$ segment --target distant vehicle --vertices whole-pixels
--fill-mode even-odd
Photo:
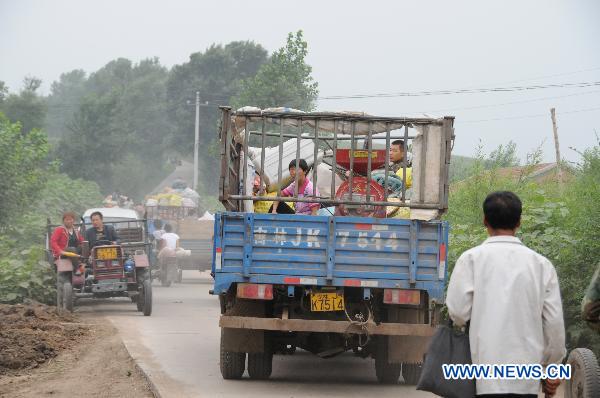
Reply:
[[[401,372],[406,384],[416,384],[420,376],[424,352],[439,320],[447,275],[448,223],[440,219],[448,204],[448,167],[454,135],[453,117],[435,118],[379,117],[356,113],[301,112],[282,108],[265,110],[246,108],[236,111],[222,107],[221,150],[220,199],[227,211],[219,213],[215,217],[213,263],[214,287],[211,293],[219,297],[221,308],[220,370],[224,379],[240,379],[247,368],[251,379],[265,379],[271,375],[274,354],[292,354],[298,347],[326,359],[351,350],[359,357],[374,357],[376,378],[382,383],[397,383]],[[304,191],[303,197],[278,194],[294,179],[289,177],[288,167],[301,159],[318,172],[309,175],[314,186],[319,186],[320,195]],[[281,214],[254,214],[254,203],[265,202],[317,203],[327,215]],[[405,163],[392,172],[389,158],[391,142],[403,138],[405,159],[410,145],[414,156],[412,169]],[[272,196],[252,193],[255,171],[265,185]],[[320,171],[329,172],[329,177],[322,190]],[[412,171],[411,189],[404,181]],[[262,147],[252,148],[248,142],[261,143]]]
[[[146,214],[149,221],[159,220],[164,224],[169,223],[180,238],[180,246],[185,249],[191,252],[190,256],[183,258],[178,262],[179,266],[178,283],[182,278],[182,270],[192,270],[205,271],[210,269],[211,265],[212,256],[214,220],[205,220],[199,219],[200,215],[198,206],[194,207],[188,207],[181,205],[159,205],[158,202],[147,201],[144,208]]]
[[[57,275],[57,307],[61,310],[72,311],[78,298],[88,298],[128,297],[137,305],[137,309],[147,316],[152,314],[152,292],[150,263],[148,255],[150,246],[145,221],[138,218],[135,211],[126,209],[110,208],[96,208],[87,210],[82,217],[84,222],[78,225],[84,235],[86,226],[90,227],[89,220],[92,213],[98,210],[103,214],[105,225],[113,225],[117,231],[120,240],[117,244],[107,241],[99,241],[97,246],[90,250],[88,241],[83,242],[81,255],[74,255],[86,268],[81,275],[74,274],[71,259],[61,258],[55,260],[51,257],[49,245],[50,236],[56,225],[51,225],[48,219],[47,232],[47,251],[54,264]]]
[[[100,212],[103,216],[104,223],[112,224],[114,222],[126,221],[131,222],[137,220],[141,226],[144,220],[140,220],[136,211],[132,209],[127,209],[116,207],[111,207],[109,208],[92,208],[85,211],[82,217],[86,225],[91,226],[91,214],[95,212]],[[115,228],[120,227],[118,228],[124,227],[128,224],[116,224]]]

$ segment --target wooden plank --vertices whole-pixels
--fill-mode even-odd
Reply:
[[[311,332],[322,332],[345,333],[360,334],[364,333],[363,329],[357,325],[352,325],[347,321],[308,320],[298,319],[263,318],[232,316],[221,316],[219,326],[225,328],[282,331]],[[385,323],[376,324],[372,322],[365,324],[369,334],[382,335],[407,336],[415,336],[428,337],[434,335],[435,329],[428,324]]]

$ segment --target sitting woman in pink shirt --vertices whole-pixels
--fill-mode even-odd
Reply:
[[[281,191],[281,196],[286,197],[295,197],[296,189],[295,179],[298,172],[298,184],[300,188],[298,191],[298,198],[318,196],[318,192],[313,186],[312,182],[308,179],[306,175],[309,169],[307,162],[303,159],[299,159],[298,164],[299,168],[296,172],[296,160],[292,160],[289,165],[289,172],[293,182],[286,188]],[[295,207],[295,214],[311,215],[316,215],[320,207],[319,203],[300,202],[296,202]],[[294,212],[291,208],[284,203],[274,202],[270,210],[271,213],[289,214]]]

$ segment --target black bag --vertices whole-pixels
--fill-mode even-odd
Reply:
[[[417,386],[417,390],[427,391],[446,398],[471,398],[476,396],[476,383],[474,379],[467,379],[463,380],[453,379],[444,379],[442,364],[472,364],[468,331],[462,332],[454,330],[451,323],[450,326],[443,325],[438,327],[438,329],[433,336],[424,359],[421,376]]]

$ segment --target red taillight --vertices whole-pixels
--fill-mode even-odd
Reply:
[[[446,245],[445,243],[441,243],[440,246],[439,251],[440,263],[446,261],[446,254],[447,256],[446,249]]]
[[[383,300],[385,304],[397,304],[420,305],[420,290],[398,289],[384,289],[384,300]]]
[[[237,297],[242,298],[250,299],[271,300],[273,299],[273,285],[269,284],[260,284],[242,283],[237,284]]]

